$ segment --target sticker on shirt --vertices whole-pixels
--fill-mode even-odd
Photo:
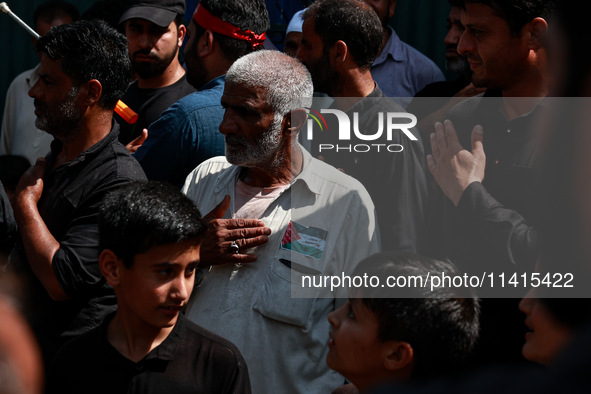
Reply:
[[[287,250],[315,258],[319,260],[321,259],[324,251],[328,232],[322,229],[314,227],[309,227],[290,221],[281,242],[281,248]]]

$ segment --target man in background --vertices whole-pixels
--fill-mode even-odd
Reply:
[[[17,76],[11,83],[7,92],[0,134],[0,155],[22,156],[27,159],[30,165],[35,162],[37,158],[46,156],[50,149],[50,144],[53,139],[51,135],[35,127],[35,119],[33,98],[29,97],[28,92],[35,83],[38,77],[39,64],[35,68],[26,71]],[[41,36],[45,35],[51,27],[73,22],[78,18],[78,11],[75,6],[70,3],[59,0],[52,0],[41,4],[34,10],[34,29]],[[32,38],[33,46],[37,40]]]
[[[430,83],[446,80],[444,75],[432,60],[408,44],[400,40],[393,28],[387,23],[394,15],[397,0],[363,0],[375,10],[381,22],[383,30],[381,48],[371,67],[371,74],[386,96],[394,98],[402,107],[406,107],[414,95]]]
[[[316,130],[312,143],[318,148],[317,154],[330,164],[359,180],[368,191],[376,207],[383,249],[417,251],[422,248],[423,234],[425,230],[427,186],[423,163],[424,159],[423,146],[415,129],[411,129],[408,136],[399,130],[385,132],[385,113],[404,113],[403,109],[386,95],[373,78],[370,68],[379,50],[382,38],[382,26],[373,9],[361,0],[317,0],[304,13],[303,35],[298,57],[311,72],[315,90],[326,93],[334,100],[328,109],[344,112],[353,123],[357,116],[357,128],[365,135],[375,134],[380,128],[381,135],[370,141],[352,135],[350,140],[338,140],[336,132],[328,133]],[[339,130],[336,116],[325,115],[329,130]],[[383,148],[368,151],[363,148],[367,144],[381,144]],[[396,148],[388,150],[386,146]]]
[[[185,13],[185,0],[133,0],[124,11],[119,21],[128,40],[129,54],[132,64],[132,69],[136,79],[130,85],[122,101],[138,114],[138,120],[131,125],[116,114],[121,130],[119,140],[125,145],[142,135],[143,130],[160,117],[162,112],[179,99],[195,91],[187,80],[184,70],[179,60],[179,49],[183,43],[186,33],[186,28],[182,23],[182,19]]]
[[[220,103],[225,81],[225,73],[234,61],[242,56],[262,48],[265,32],[269,27],[269,18],[263,0],[236,0],[232,1],[202,0],[193,15],[189,28],[189,37],[185,50],[185,59],[187,67],[187,80],[199,90],[181,99],[168,108],[157,121],[150,126],[147,139],[138,149],[134,155],[141,165],[149,179],[168,182],[181,189],[187,175],[202,162],[209,158],[224,155],[224,140],[218,130],[224,111]]]

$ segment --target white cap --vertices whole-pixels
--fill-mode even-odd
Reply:
[[[302,15],[305,10],[306,9],[304,9],[295,13],[290,22],[286,30],[286,35],[290,33],[291,32],[302,32],[302,28],[303,22]]]

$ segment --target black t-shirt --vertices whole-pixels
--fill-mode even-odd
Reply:
[[[187,95],[196,91],[194,87],[188,83],[185,75],[173,84],[162,88],[152,89],[139,89],[137,80],[131,83],[127,91],[122,100],[127,106],[138,114],[138,119],[136,123],[130,124],[123,120],[119,115],[115,114],[115,118],[120,126],[120,132],[119,141],[125,145],[140,135],[143,129],[148,127],[161,116],[162,112],[169,108],[172,104]]]
[[[139,393],[143,394],[158,393],[205,393],[209,394],[224,393],[250,393],[250,383],[246,364],[238,349],[230,342],[196,325],[180,315],[176,325],[167,338],[143,359],[136,363],[123,356],[107,341],[107,328],[112,316],[108,317],[100,326],[90,332],[67,343],[60,351],[50,372],[47,387],[47,393],[102,393]]]
[[[74,159],[53,169],[53,160],[61,150],[62,144],[57,140],[53,141],[45,175],[43,193],[38,204],[39,213],[52,235],[60,244],[60,248],[53,257],[52,266],[59,285],[71,299],[63,301],[54,301],[30,269],[21,242],[18,243],[15,264],[30,279],[27,296],[32,312],[29,319],[42,348],[46,361],[50,360],[59,346],[69,339],[98,326],[107,314],[115,309],[116,303],[114,291],[104,280],[98,265],[99,248],[98,241],[98,211],[103,199],[107,193],[133,181],[145,181],[146,177],[140,165],[118,141],[118,127],[116,122],[108,135]]]
[[[406,113],[399,105],[384,95],[378,85],[367,97],[357,99],[347,98],[335,98],[330,110],[355,103],[345,112],[351,124],[350,129],[358,128],[362,134],[371,135],[381,130],[381,135],[376,140],[362,140],[352,132],[349,140],[339,140],[340,120],[335,115],[325,115],[327,131],[314,131],[313,154],[324,157],[325,161],[360,181],[369,193],[375,205],[383,250],[391,250],[421,252],[425,228],[427,201],[427,183],[425,173],[423,144],[415,127],[408,130],[418,140],[412,140],[399,129],[387,133],[388,113]],[[395,123],[408,124],[408,119],[400,120],[396,117]],[[320,146],[332,146],[333,148],[323,151]],[[325,98],[320,98],[320,104],[327,102]]]

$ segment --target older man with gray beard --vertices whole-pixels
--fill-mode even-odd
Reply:
[[[304,288],[302,282],[306,276],[323,277],[349,275],[359,260],[379,250],[379,238],[373,204],[367,192],[359,182],[311,156],[297,141],[298,133],[306,123],[307,114],[304,108],[310,106],[313,89],[310,74],[299,61],[277,51],[258,51],[237,60],[227,72],[225,89],[221,101],[226,111],[219,130],[225,136],[226,156],[210,159],[199,166],[188,177],[183,190],[197,205],[202,212],[210,212],[208,230],[201,252],[201,264],[207,267],[207,275],[192,296],[186,313],[190,319],[235,343],[247,361],[253,392],[260,393],[284,392],[288,393],[329,392],[342,384],[344,378],[328,368],[325,362],[329,329],[327,314],[342,304],[332,292]]]

